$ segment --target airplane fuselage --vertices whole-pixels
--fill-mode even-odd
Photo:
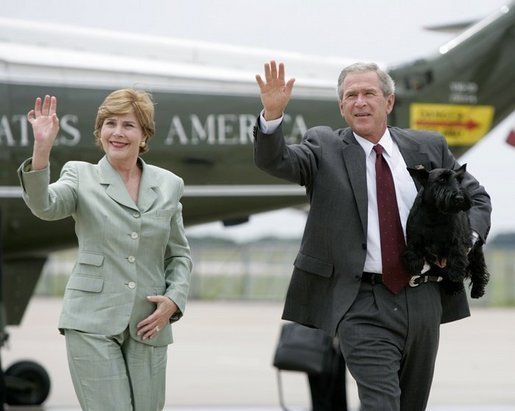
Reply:
[[[169,169],[185,180],[185,193],[183,199],[185,224],[190,225],[209,221],[242,219],[256,212],[305,203],[303,188],[288,185],[281,181],[268,176],[253,166],[252,133],[260,107],[258,95],[168,92],[152,91],[156,110],[156,135],[149,141],[150,151],[144,155],[145,162]],[[2,168],[0,174],[0,185],[3,190],[2,207],[6,254],[37,249],[48,250],[74,245],[73,223],[69,221],[47,223],[32,216],[22,201],[16,170],[20,163],[32,154],[32,131],[25,114],[33,103],[34,97],[48,94],[57,96],[60,122],[60,132],[51,155],[51,180],[57,179],[64,163],[73,159],[96,163],[104,153],[95,144],[93,129],[98,105],[113,89],[3,84],[11,97],[9,106],[2,104],[0,114],[0,140]],[[306,97],[292,101],[282,127],[291,142],[298,142],[306,130],[321,121],[336,128],[343,124],[335,100]],[[60,233],[54,237],[48,236],[49,232]]]

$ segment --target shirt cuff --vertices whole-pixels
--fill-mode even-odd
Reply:
[[[265,134],[273,134],[279,127],[282,121],[283,121],[284,116],[283,114],[280,118],[268,121],[264,119],[264,110],[262,110],[259,117],[259,127],[262,133]]]

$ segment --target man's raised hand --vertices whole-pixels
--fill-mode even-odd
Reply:
[[[272,60],[264,65],[265,80],[264,81],[258,73],[256,76],[256,80],[260,89],[261,99],[264,109],[264,116],[265,120],[273,120],[282,116],[290,99],[295,79],[293,78],[285,82],[285,75],[284,64],[280,63],[278,67],[275,61]]]

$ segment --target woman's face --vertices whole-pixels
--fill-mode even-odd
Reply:
[[[134,113],[132,112],[127,114],[109,116],[104,121],[100,133],[100,138],[102,147],[108,158],[111,162],[117,162],[121,161],[136,162],[138,156],[140,151],[140,144],[145,141],[142,129]]]

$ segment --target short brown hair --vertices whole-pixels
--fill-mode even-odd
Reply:
[[[143,131],[145,142],[144,146],[140,146],[140,155],[148,151],[148,140],[155,134],[154,104],[150,93],[141,90],[127,89],[121,89],[112,92],[106,97],[98,109],[97,114],[94,133],[97,145],[101,146],[100,141],[100,132],[106,118],[115,115],[121,115],[130,113],[134,113]]]

